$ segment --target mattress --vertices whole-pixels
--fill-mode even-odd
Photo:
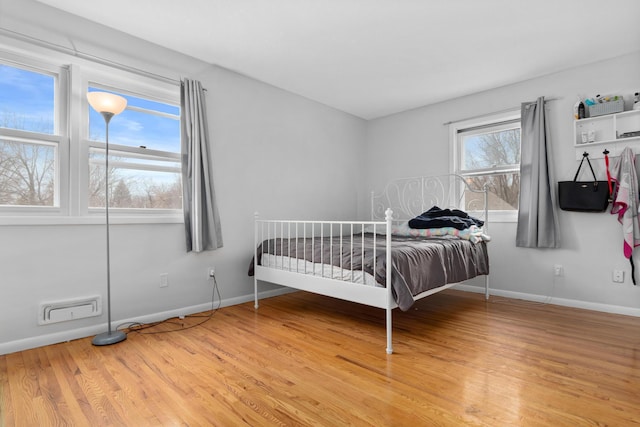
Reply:
[[[486,242],[482,241],[477,243],[453,237],[431,238],[404,236],[393,236],[391,241],[392,279],[392,291],[394,298],[400,309],[406,311],[413,305],[415,296],[427,291],[447,284],[460,282],[481,275],[489,274],[488,252]],[[285,257],[300,260],[303,264],[290,263],[288,259],[283,264],[294,264],[298,271],[305,265],[304,261],[317,265],[331,265],[347,271],[363,271],[375,278],[375,282],[386,287],[386,238],[370,233],[364,233],[351,236],[296,239],[274,239],[266,240],[257,248],[258,264],[265,265],[262,260],[263,254],[275,255],[275,259]],[[253,276],[253,260],[248,273]],[[333,268],[327,275],[333,275]],[[337,276],[343,273],[338,271]]]

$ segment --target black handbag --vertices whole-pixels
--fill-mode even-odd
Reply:
[[[588,157],[589,153],[584,153],[582,160],[574,177],[573,181],[562,181],[558,182],[558,191],[559,205],[562,210],[572,211],[593,212],[601,212],[605,211],[610,201],[609,181],[598,181]],[[585,159],[586,159],[594,179],[593,181],[577,181],[580,170]]]

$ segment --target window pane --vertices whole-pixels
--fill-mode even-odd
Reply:
[[[149,149],[180,153],[180,137],[179,107],[173,105],[165,104],[115,92],[108,91],[127,98],[127,109],[110,121],[109,126],[109,143],[135,147],[143,146]],[[106,129],[103,117],[89,106],[90,125],[89,130],[89,139],[96,141],[105,141],[105,133]],[[88,91],[102,91],[104,90],[90,87]],[[146,111],[141,111],[133,108],[141,108]]]
[[[135,165],[140,163],[134,163],[126,157],[117,157],[109,155],[109,164],[110,207],[117,208],[158,209],[182,209],[182,193],[180,165],[177,161],[166,161],[164,168],[169,170],[147,170],[135,169]],[[89,207],[105,207],[105,179],[104,155],[96,152],[92,152],[89,167],[90,180],[89,185]]]
[[[55,111],[54,107],[56,78],[54,76],[31,71],[6,65],[0,63],[0,127],[49,134],[54,134],[54,123]]]
[[[490,168],[495,166],[516,165],[520,163],[520,128],[470,135],[463,135],[462,140],[462,169],[467,171],[469,170]]]
[[[55,169],[56,165],[57,150],[55,146],[2,139],[0,143],[0,205],[19,206],[54,206],[55,202],[56,173]]]
[[[486,183],[489,191],[488,198],[488,206],[489,210],[510,210],[517,211],[518,207],[520,181],[520,177],[519,173],[507,173],[503,174],[498,174],[470,177],[466,179],[472,189],[481,190]],[[478,199],[478,210],[483,206],[482,194],[476,193],[468,192],[465,194],[466,206],[472,206],[474,200]]]
[[[111,119],[109,126],[109,144],[116,144],[124,147],[109,151],[109,185],[110,191],[109,206],[115,208],[144,209],[182,209],[181,165],[179,156],[180,150],[180,110],[178,106],[149,100],[144,98],[108,91],[127,98],[127,108],[119,115]],[[89,208],[105,207],[105,179],[104,150],[99,148],[91,148],[89,156]],[[96,141],[104,141],[106,128],[103,117],[88,106],[90,114],[89,139]],[[162,153],[144,154],[145,150],[128,151],[125,147],[143,147]],[[90,87],[88,91],[103,91],[103,89]]]

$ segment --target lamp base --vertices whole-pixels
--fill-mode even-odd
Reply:
[[[101,346],[114,344],[122,341],[126,340],[127,336],[124,332],[120,331],[109,331],[95,336],[92,341],[92,344],[96,346]]]

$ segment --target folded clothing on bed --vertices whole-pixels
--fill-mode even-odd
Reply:
[[[491,237],[484,233],[483,229],[474,224],[469,227],[464,229],[459,229],[452,227],[430,228],[423,229],[411,228],[406,222],[401,224],[392,226],[392,234],[399,236],[428,237],[435,237],[452,236],[471,241],[473,243],[477,243],[483,241],[491,241]]]
[[[481,227],[484,225],[484,221],[473,217],[463,211],[456,209],[442,209],[437,206],[433,206],[432,208],[425,212],[410,220],[408,224],[410,228],[419,229],[424,229],[450,227],[461,230],[471,227],[473,225]]]

